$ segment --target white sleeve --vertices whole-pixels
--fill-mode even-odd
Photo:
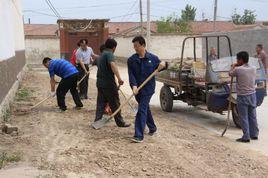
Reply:
[[[95,55],[95,54],[92,48],[90,47],[89,46],[90,53],[91,51],[91,56]]]
[[[82,57],[81,53],[80,48],[76,51],[76,55],[75,53],[76,57],[76,59],[77,61],[82,59]]]

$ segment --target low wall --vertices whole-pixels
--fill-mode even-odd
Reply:
[[[25,42],[25,46],[26,52],[25,50],[26,60],[27,64],[41,64],[44,57],[56,58],[60,58],[60,48],[59,37],[35,38],[26,37]]]
[[[179,58],[181,57],[182,43],[185,38],[189,36],[186,35],[170,34],[156,34],[151,36],[151,49],[150,51],[157,55],[160,59],[168,60],[172,59]],[[117,37],[115,37],[115,39],[118,43],[117,49],[116,50],[115,55],[121,58],[127,58],[131,56],[135,52],[133,48],[132,40],[135,36],[129,36],[127,37],[121,36]],[[193,57],[193,42],[190,40],[188,40],[185,46],[184,57]],[[196,55],[198,58],[202,57],[202,40],[197,40],[196,43]]]
[[[213,33],[209,33],[209,35],[215,34],[220,35],[228,35],[231,41],[231,46],[233,54],[234,55],[240,51],[245,51],[249,52],[250,56],[254,56],[256,52],[255,51],[256,44],[263,44],[264,47],[267,52],[268,50],[268,29],[254,29],[250,30],[236,31],[231,32]],[[220,55],[221,57],[230,56],[229,53],[228,45],[227,40],[222,40],[220,43]],[[216,40],[209,40],[209,46],[217,46],[216,44]],[[205,54],[205,51],[203,51],[203,54]],[[204,41],[203,44],[205,44]]]

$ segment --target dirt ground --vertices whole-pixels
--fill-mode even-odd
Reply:
[[[95,81],[90,80],[90,90],[89,95],[93,97],[91,100],[84,100],[85,108],[79,111],[71,109],[74,105],[70,96],[67,96],[67,103],[69,110],[64,113],[59,113],[55,112],[56,104],[56,99],[51,99],[34,111],[29,114],[20,116],[16,115],[15,110],[23,105],[32,105],[46,97],[49,90],[49,81],[47,73],[38,71],[29,71],[26,75],[21,87],[22,88],[33,91],[31,97],[26,101],[16,102],[8,122],[19,127],[19,136],[13,136],[0,134],[0,151],[10,153],[20,153],[22,157],[21,163],[29,165],[35,168],[49,172],[49,177],[146,177],[268,177],[268,157],[252,151],[243,148],[243,144],[238,144],[190,123],[180,118],[179,112],[176,118],[169,117],[169,114],[162,112],[160,108],[156,107],[152,109],[158,128],[157,134],[153,136],[146,135],[143,143],[139,144],[131,143],[129,139],[133,136],[134,128],[134,115],[128,106],[124,108],[123,113],[125,120],[132,123],[131,128],[118,128],[113,121],[100,130],[95,130],[88,126],[94,121],[95,112],[96,92]]]

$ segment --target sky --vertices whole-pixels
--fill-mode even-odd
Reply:
[[[77,18],[82,19],[110,19],[110,21],[140,21],[139,10],[139,0],[50,0],[60,15],[61,17],[71,19]],[[203,18],[211,20],[213,19],[214,0],[151,0],[151,20],[157,20],[163,17],[165,17],[175,12],[179,15],[182,9],[184,9],[187,4],[189,4],[197,8],[196,20],[202,20]],[[245,9],[254,10],[258,21],[268,21],[268,0],[218,0],[218,7],[217,20],[229,20],[235,9],[241,15]],[[27,24],[30,17],[31,23],[36,24],[56,24],[57,18],[46,3],[46,0],[22,0],[24,20]],[[146,0],[143,0],[143,7],[144,21],[146,21]]]

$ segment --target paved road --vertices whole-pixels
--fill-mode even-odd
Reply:
[[[205,128],[220,135],[225,126],[225,122],[227,115],[222,115],[210,112],[208,112],[197,109],[179,101],[175,101],[173,111],[175,117],[181,118],[185,119],[194,124]],[[264,101],[264,102],[261,106],[257,108],[257,115],[259,123],[260,131],[259,141],[253,141],[249,144],[245,144],[245,147],[258,151],[264,154],[268,155],[268,100],[268,96]],[[128,78],[127,71],[126,67],[120,67],[120,72],[125,83],[121,88],[126,94],[130,95],[131,91],[128,84]],[[225,136],[230,139],[235,141],[235,139],[241,137],[242,131],[236,128],[233,123],[230,127]],[[157,82],[156,91],[155,95],[152,97],[151,104],[152,105],[160,108],[159,97],[160,90],[163,84]],[[93,70],[91,76],[91,77],[95,79],[96,71],[97,70]]]

